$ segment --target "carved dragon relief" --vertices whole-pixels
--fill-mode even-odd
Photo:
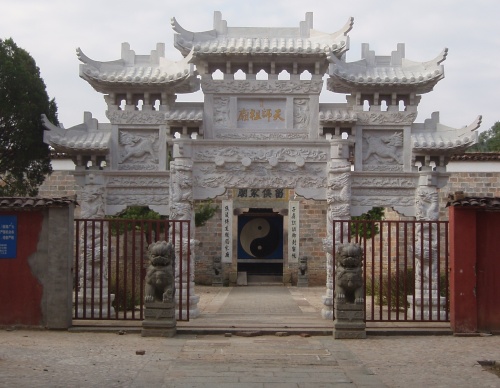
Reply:
[[[414,122],[417,117],[417,112],[357,112],[357,123],[365,125],[376,124],[389,124],[410,125]]]
[[[369,187],[383,187],[406,188],[415,188],[417,183],[416,179],[404,178],[382,177],[353,177],[352,183],[352,187],[360,188]]]
[[[157,125],[161,125],[166,123],[166,116],[165,112],[155,111],[123,111],[125,110],[110,111],[106,111],[106,116],[112,124],[134,124]]]
[[[413,206],[414,202],[414,197],[404,197],[390,196],[386,197],[376,196],[369,196],[365,197],[355,196],[352,200],[352,206],[371,206],[369,207],[377,206],[389,207],[400,206]]]
[[[169,203],[168,193],[166,194],[138,194],[134,192],[130,194],[118,194],[114,193],[107,196],[107,205],[139,205],[143,206],[156,205],[168,205]]]
[[[215,97],[214,100],[213,115],[214,123],[214,127],[219,128],[229,128],[230,124],[230,101],[229,97]]]
[[[294,116],[293,127],[294,129],[305,130],[309,130],[310,118],[309,99],[294,99],[293,118]]]
[[[108,185],[113,186],[122,186],[145,187],[168,187],[169,181],[168,175],[164,177],[146,177],[137,175],[129,176],[110,176],[107,181]]]
[[[244,148],[240,147],[215,147],[208,149],[199,150],[194,153],[194,160],[197,162],[202,162],[213,161],[217,157],[222,157],[232,161],[236,161],[241,159],[247,157],[254,161],[267,161],[269,158],[274,157],[281,161],[287,160],[288,158],[292,160],[298,157],[301,157],[309,161],[326,161],[328,155],[326,152],[318,149],[292,148],[282,148],[262,149],[262,147],[253,147],[249,146]]]
[[[258,188],[267,187],[272,188],[297,187],[326,188],[326,175],[320,171],[313,172],[308,169],[301,169],[292,167],[286,168],[272,169],[264,166],[252,165],[247,168],[236,166],[230,166],[219,172],[212,167],[208,166],[200,167],[193,175],[195,187],[214,188],[212,189],[223,187],[229,188],[234,187],[254,187]]]
[[[424,186],[418,188],[415,199],[416,215],[416,219],[420,221],[434,221],[439,219],[439,196],[436,187],[428,187]]]
[[[86,185],[81,191],[78,195],[78,199],[80,203],[81,207],[81,217],[89,219],[94,218],[103,218],[105,214],[104,205],[105,207],[104,198],[104,194],[105,190],[103,186],[95,185]]]
[[[243,140],[243,139],[248,140],[286,140],[307,139],[309,135],[302,133],[247,133],[218,133],[214,138],[220,139]]]

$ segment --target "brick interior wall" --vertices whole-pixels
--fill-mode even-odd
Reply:
[[[221,257],[222,226],[221,211],[221,202],[214,201],[214,206],[218,206],[219,209],[212,218],[208,220],[204,226],[196,227],[195,232],[195,239],[199,241],[199,243],[196,248],[195,265],[195,280],[196,284],[211,285],[212,283],[214,271],[213,268],[214,257]],[[223,279],[227,279],[229,272],[237,269],[231,269],[231,265],[223,263]],[[235,246],[233,246],[233,252],[235,252]]]
[[[326,238],[326,213],[327,205],[325,201],[300,200],[300,236],[299,243],[300,257],[305,256],[309,259],[307,263],[308,269],[309,286],[320,286],[326,284],[326,254],[323,250],[323,239]],[[295,270],[293,276],[296,281],[297,270]]]
[[[71,172],[66,170],[62,171],[54,171],[51,175],[47,176],[43,184],[39,188],[39,196],[46,198],[53,197],[57,197],[76,196],[78,188],[78,186],[75,181],[74,177]]]
[[[440,220],[448,220],[448,211],[446,207],[446,204],[448,200],[448,195],[456,192],[457,191],[463,191],[465,196],[474,197],[500,197],[500,164],[498,172],[456,172],[451,175],[447,185],[439,192],[440,202]]]

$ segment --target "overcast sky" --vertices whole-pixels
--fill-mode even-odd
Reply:
[[[442,124],[458,128],[472,123],[479,114],[483,116],[482,130],[489,129],[496,121],[500,121],[500,2],[496,0],[388,0],[384,1],[366,0],[335,1],[318,0],[214,1],[188,0],[175,1],[145,0],[0,0],[0,39],[13,38],[17,45],[28,51],[37,62],[51,98],[55,97],[58,106],[59,118],[66,128],[81,123],[84,111],[90,111],[101,122],[108,122],[105,116],[106,106],[102,94],[94,91],[88,83],[79,77],[79,62],[75,51],[78,46],[93,60],[104,61],[120,59],[121,42],[129,42],[137,54],[149,54],[158,42],[165,42],[167,59],[178,60],[182,57],[173,46],[173,31],[169,22],[173,16],[185,28],[192,31],[203,31],[213,29],[213,11],[220,11],[230,27],[298,27],[307,12],[313,12],[315,29],[324,32],[335,32],[342,28],[350,16],[354,17],[354,26],[350,33],[350,49],[346,56],[348,62],[360,59],[361,43],[368,43],[377,55],[389,55],[399,43],[406,43],[406,58],[415,61],[427,61],[433,59],[446,47],[450,50],[444,64],[446,77],[436,85],[433,92],[423,95],[419,108],[418,122],[423,122],[434,111],[439,111]],[[343,102],[345,98],[326,91],[320,102]],[[179,100],[203,101],[200,94],[190,98],[179,96]]]

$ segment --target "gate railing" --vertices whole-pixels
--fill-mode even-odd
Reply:
[[[191,293],[189,281],[184,281],[180,278],[191,272],[190,253],[190,243],[182,243],[190,240],[190,222],[178,220],[136,220],[114,219],[75,219],[75,253],[73,278],[74,302],[73,319],[86,320],[144,320],[144,282],[149,260],[147,249],[150,244],[157,241],[171,241],[175,247],[176,257],[175,267],[177,311],[177,320],[189,320],[189,297]]]
[[[364,255],[365,321],[370,322],[449,322],[449,280],[448,221],[377,221],[355,220],[335,220],[333,224],[334,238],[333,245],[335,254],[337,243],[355,242],[362,246]],[[335,283],[335,273],[332,279]]]

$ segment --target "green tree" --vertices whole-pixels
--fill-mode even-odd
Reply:
[[[351,219],[355,221],[361,221],[359,222],[355,222],[351,224],[351,236],[355,237],[364,238],[368,239],[373,237],[379,233],[379,228],[377,224],[365,223],[362,221],[379,221],[383,220],[385,215],[385,211],[383,207],[373,207],[372,209],[365,213],[359,216],[352,216]]]
[[[483,132],[479,134],[478,143],[472,147],[468,149],[467,153],[468,152],[500,152],[500,122],[497,121],[490,129]]]
[[[58,124],[57,113],[57,107],[54,99],[49,99],[44,81],[40,76],[40,72],[34,60],[27,51],[17,46],[12,39],[0,40],[0,196],[33,196],[37,194],[39,185],[44,181],[46,175],[52,172],[50,161],[50,149],[43,141],[44,129],[40,115],[45,114],[53,123]]]
[[[196,227],[200,226],[204,226],[209,219],[213,217],[213,215],[219,210],[218,206],[213,205],[211,200],[207,200],[200,203],[196,206],[195,211],[195,225]]]

